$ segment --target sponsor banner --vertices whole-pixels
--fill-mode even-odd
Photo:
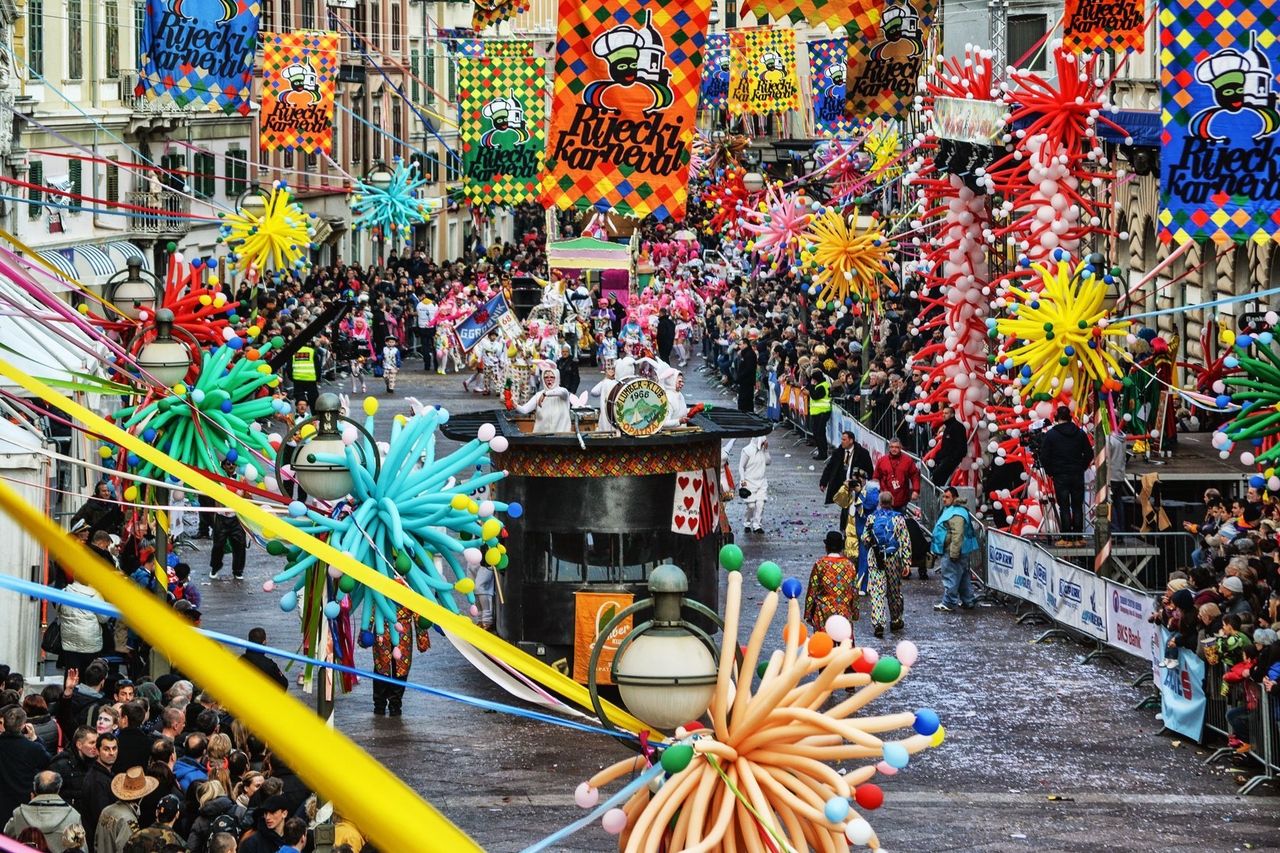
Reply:
[[[575,605],[573,675],[574,680],[584,684],[588,683],[590,658],[594,646],[602,631],[615,616],[634,602],[634,594],[626,592],[589,592],[579,591],[574,593]],[[596,676],[598,684],[611,684],[611,666],[618,647],[633,628],[632,617],[626,617],[605,640],[597,663]]]
[[[1277,110],[1276,68],[1280,68],[1280,42],[1274,35],[1278,28],[1276,7],[1271,4],[1246,4],[1217,0],[1173,0],[1159,5],[1163,145],[1160,158],[1160,238],[1180,243],[1211,240],[1219,244],[1277,241],[1280,230],[1280,114]]]
[[[988,585],[1001,592],[1028,601],[1035,602],[1033,582],[1033,553],[1036,549],[1023,539],[997,530],[989,530],[987,539]]]
[[[134,94],[153,100],[168,98],[181,107],[192,105],[229,114],[249,115],[253,84],[255,56],[258,45],[260,4],[257,0],[193,3],[188,0],[150,0],[146,5],[139,45],[139,75]]]
[[[1192,650],[1179,648],[1176,668],[1157,667],[1155,678],[1161,692],[1163,723],[1165,727],[1198,742],[1201,738],[1206,706],[1206,697],[1204,692],[1205,664]],[[1159,628],[1160,644],[1167,644],[1173,636],[1166,628]]]
[[[321,151],[327,154],[332,151],[332,128],[338,59],[338,33],[328,31],[300,30],[287,33],[263,33],[263,85],[260,113],[260,146],[263,151],[284,150],[300,150],[307,153]]]
[[[1107,606],[1106,616],[1108,645],[1141,659],[1150,659],[1152,646],[1156,645],[1158,633],[1157,626],[1147,620],[1159,601],[1157,596],[1110,581],[1105,581]]]
[[[730,81],[729,108],[732,113],[759,115],[777,113],[799,108],[799,84],[796,67],[796,43],[795,30],[789,27],[755,27],[730,31]]]
[[[902,118],[911,110],[918,85],[918,80],[925,66],[925,48],[935,12],[935,0],[888,0],[884,6],[876,32],[870,38],[853,40],[850,45],[846,90],[849,112],[853,118]]]
[[[505,336],[510,339],[514,337],[512,327],[514,323],[514,332],[517,336],[520,329],[518,321],[512,312],[504,294],[499,292],[457,325],[455,332],[464,351],[468,352],[492,330],[496,328]]]
[[[1146,0],[1066,0],[1064,20],[1063,43],[1067,48],[1076,51],[1107,50],[1144,51],[1145,42],[1146,21],[1145,14]]]
[[[1068,562],[1054,559],[1054,570],[1056,608],[1048,614],[1058,622],[1085,635],[1101,641],[1109,639],[1106,620],[1107,606],[1107,595],[1106,582],[1093,573]]]
[[[587,4],[574,0],[560,0],[553,104],[545,174],[541,187],[543,205],[609,211],[635,218],[682,219],[686,207],[688,175],[711,0],[608,0]]]
[[[1003,134],[1008,115],[1008,109],[1003,103],[996,101],[982,101],[940,96],[933,100],[933,134],[942,139],[967,142],[980,145],[991,145]]]
[[[461,143],[464,172],[463,191],[468,201],[477,205],[512,205],[535,200],[545,145],[545,63],[537,58],[461,58],[457,59]]]
[[[730,80],[729,33],[714,33],[708,34],[700,90],[700,109],[726,109],[728,105],[728,97]]]
[[[846,98],[845,78],[848,61],[848,39],[826,39],[809,42],[810,82],[812,92],[815,127],[818,133],[827,136],[850,136],[859,124],[845,114]]]
[[[872,431],[850,413],[838,405],[833,405],[832,416],[828,424],[829,447],[838,447],[840,443],[840,436],[843,431],[850,431],[854,436],[857,443],[868,451],[874,464],[879,458],[887,453],[887,439]]]

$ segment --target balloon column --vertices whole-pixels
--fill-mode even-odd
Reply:
[[[455,592],[474,602],[474,584],[466,570],[485,564],[499,570],[507,566],[502,523],[496,514],[504,512],[518,518],[521,506],[484,499],[482,491],[505,476],[505,472],[478,473],[489,461],[489,451],[504,452],[507,441],[488,424],[480,426],[477,438],[442,459],[435,458],[435,429],[449,419],[447,409],[427,408],[411,417],[395,416],[389,443],[381,451],[381,464],[374,463],[378,449],[350,423],[342,432],[343,455],[315,453],[317,463],[345,466],[355,482],[352,495],[327,514],[295,501],[289,507],[290,522],[301,530],[318,536],[389,578],[401,580],[413,590],[456,613]],[[313,589],[325,596],[325,601],[308,600],[307,606],[321,606],[331,620],[346,612],[361,613],[362,644],[367,645],[390,624],[394,644],[400,640],[393,601],[331,568],[326,572],[332,582],[326,584],[316,557],[278,541],[268,542],[268,553],[287,556],[287,566],[263,587],[290,586],[281,597],[281,608],[289,612],[297,606],[299,592]],[[369,396],[364,402],[366,432],[372,436],[378,400]],[[298,449],[299,456],[308,454],[307,443]]]
[[[441,208],[443,200],[426,198],[421,194],[428,181],[419,176],[417,163],[405,164],[401,158],[396,159],[389,184],[383,187],[358,180],[351,207],[354,216],[353,227],[358,231],[378,228],[393,241],[407,234],[413,226],[428,220],[430,215]]]
[[[806,268],[812,271],[811,294],[816,295],[818,309],[830,309],[856,301],[874,302],[878,299],[881,279],[891,260],[891,243],[877,227],[873,226],[864,231],[859,229],[855,215],[847,216],[837,209],[824,209],[813,217],[804,236],[806,246],[802,259]]]
[[[251,275],[259,275],[270,270],[305,270],[310,264],[311,236],[315,231],[309,215],[293,200],[286,181],[280,180],[274,183],[271,192],[260,194],[260,211],[243,206],[235,213],[223,214],[219,240],[229,248],[228,264],[232,269]]]
[[[848,850],[848,844],[881,846],[865,814],[884,803],[883,790],[871,781],[877,774],[890,777],[908,766],[911,754],[942,743],[946,734],[936,713],[928,709],[860,718],[854,715],[906,677],[919,655],[914,643],[901,641],[894,658],[854,644],[850,621],[837,615],[810,638],[800,618],[801,582],[793,578],[784,579],[777,564],[761,563],[757,575],[767,592],[739,665],[737,641],[742,590],[742,550],[731,544],[721,550],[721,561],[729,571],[724,629],[709,728],[693,723],[681,728],[652,768],[644,755],[614,763],[579,786],[575,798],[579,806],[596,810],[607,833],[620,834],[619,849],[628,853],[661,849],[695,851],[741,850]],[[762,660],[762,649],[781,599],[787,608],[782,647]],[[641,775],[600,804],[600,788],[636,772]],[[837,774],[832,763],[866,762]],[[885,739],[886,733],[907,730],[904,737]]]

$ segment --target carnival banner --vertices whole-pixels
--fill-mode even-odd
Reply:
[[[496,329],[509,340],[514,340],[519,337],[521,328],[503,293],[497,293],[456,326],[455,332],[464,352],[468,352],[491,332]]]
[[[729,108],[735,114],[748,114],[759,115],[782,112],[799,108],[799,86],[796,68],[796,41],[794,29],[787,27],[756,27],[730,31],[730,87]]]
[[[560,0],[553,108],[547,156],[547,173],[542,182],[542,203],[563,208],[590,208],[633,217],[682,218],[686,204],[688,174],[710,0],[638,0],[604,0],[597,4]]]
[[[484,55],[493,58],[525,58],[534,56],[533,42],[529,40],[485,40],[484,45]]]
[[[246,0],[240,3],[189,4],[183,0],[151,0],[146,6],[139,46],[139,74],[134,94],[153,100],[167,97],[180,107],[195,106],[230,114],[249,115],[255,56],[257,50],[260,0]]]
[[[1161,696],[1161,705],[1164,727],[1196,741],[1201,740],[1207,702],[1204,690],[1205,672],[1205,662],[1196,654],[1195,650],[1178,647],[1168,653],[1176,653],[1177,667],[1158,667],[1159,678],[1157,682]],[[1167,628],[1159,628],[1162,647],[1166,650],[1175,637]]]
[[[486,44],[484,40],[473,38],[459,38],[451,42],[453,54],[458,56],[473,57],[484,57],[486,54]]]
[[[545,145],[545,65],[543,60],[532,58],[486,58],[479,59],[462,58],[458,60],[458,91],[460,110],[460,129],[464,175],[463,192],[470,203],[512,205],[536,199]]]
[[[475,5],[473,11],[472,24],[474,31],[479,32],[490,26],[495,26],[508,20],[523,12],[527,12],[531,9],[530,0],[475,0]]]
[[[1065,6],[1063,40],[1064,46],[1076,52],[1096,50],[1141,51],[1145,50],[1146,12],[1146,0],[1066,0]]]
[[[871,36],[880,18],[880,3],[876,0],[744,0],[741,7],[741,14],[752,13],[758,19],[805,21],[815,26],[824,24],[833,32],[848,30],[851,35]]]
[[[728,105],[728,98],[730,74],[729,45],[729,35],[725,33],[711,33],[707,39],[701,84],[700,109],[726,109]]]
[[[1276,41],[1277,11],[1269,4],[1241,4],[1218,0],[1173,0],[1160,6],[1161,69],[1163,142],[1160,160],[1160,239],[1178,242],[1211,240],[1219,244],[1280,241],[1280,115],[1277,111],[1275,68],[1280,67],[1280,42]]]
[[[849,112],[853,118],[901,118],[912,106],[925,60],[925,48],[935,11],[935,0],[893,0],[885,6],[879,25],[873,36],[865,40],[854,40],[850,45],[846,90]]]
[[[848,58],[848,39],[825,39],[809,43],[810,83],[812,90],[815,128],[818,134],[828,136],[850,136],[858,125],[853,119],[846,117],[846,93],[845,80]]]
[[[307,153],[321,151],[327,154],[332,151],[332,128],[338,59],[338,33],[328,31],[300,30],[287,33],[263,33],[263,85],[260,113],[260,146],[263,151],[282,150],[300,150]]]

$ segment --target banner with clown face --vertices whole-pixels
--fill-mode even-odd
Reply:
[[[777,27],[758,27],[730,31],[730,48],[731,62],[729,107],[734,114],[771,114],[799,108],[799,86],[796,68],[796,38],[794,29]]]
[[[545,63],[540,58],[459,58],[458,63],[459,99],[464,195],[473,204],[513,205],[535,199],[545,146]]]
[[[261,150],[300,150],[307,153],[319,151],[329,154],[332,149],[332,127],[338,56],[338,36],[335,32],[302,30],[288,33],[263,33],[263,89],[259,117]]]
[[[827,39],[809,42],[810,80],[812,91],[815,127],[818,133],[825,136],[850,136],[858,125],[856,121],[846,116],[846,81],[848,46],[848,39]]]
[[[578,0],[560,0],[553,107],[542,196],[543,205],[609,211],[632,217],[682,218],[687,200],[687,179],[711,0],[641,0],[634,2],[611,0],[585,5]]]
[[[729,79],[730,75],[729,38],[727,33],[713,33],[708,36],[702,72],[700,108],[705,109],[725,109],[728,105]]]
[[[902,118],[912,105],[917,91],[919,78],[925,67],[925,54],[936,6],[935,0],[887,0],[880,15],[878,29],[870,38],[853,40],[849,47],[849,65],[846,84],[848,111],[853,118]]]

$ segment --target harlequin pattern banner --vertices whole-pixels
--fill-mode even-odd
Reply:
[[[1110,50],[1141,51],[1145,49],[1146,20],[1145,15],[1146,0],[1066,0],[1063,39],[1064,45],[1073,51]]]
[[[870,35],[879,21],[881,3],[876,0],[744,0],[741,9],[742,14],[752,13],[759,19],[765,16],[774,21],[788,20],[794,21],[805,20],[814,26],[825,24],[834,32],[846,29],[852,34]]]
[[[193,3],[189,0],[151,0],[146,5],[139,50],[139,75],[134,94],[153,100],[168,97],[181,108],[191,105],[229,114],[249,115],[260,12],[260,0],[242,0],[238,2]]]
[[[758,27],[730,31],[730,87],[729,108],[735,114],[751,114],[760,115],[782,112],[799,107],[799,86],[796,68],[796,44],[795,31],[789,27]]]
[[[729,44],[729,35],[725,33],[713,33],[708,35],[701,79],[700,109],[727,109],[730,77]]]
[[[484,55],[495,58],[514,57],[532,57],[534,53],[532,40],[485,40],[484,45]]]
[[[478,32],[491,25],[495,26],[512,18],[519,14],[530,10],[530,0],[476,0],[473,11],[472,26]]]
[[[868,39],[854,39],[850,45],[846,89],[849,113],[855,118],[901,118],[912,105],[925,59],[925,48],[935,12],[935,0],[891,0],[884,7],[879,24]]]
[[[464,175],[463,192],[472,204],[511,205],[536,199],[545,143],[545,62],[534,58],[486,58],[479,59],[463,58],[458,60],[460,127]]]
[[[1160,8],[1162,108],[1162,139],[1160,189],[1161,239],[1183,243],[1192,240],[1221,243],[1264,242],[1280,239],[1280,120],[1277,105],[1275,68],[1280,68],[1280,44],[1276,42],[1277,14],[1270,4],[1241,4],[1223,0],[1170,0]]]
[[[688,168],[694,136],[703,50],[710,11],[710,0],[610,0],[587,4],[577,0],[560,0],[552,121],[547,154],[547,174],[542,183],[542,203],[563,208],[590,208],[640,218],[651,214],[659,218],[682,218],[686,204]]]
[[[260,114],[260,146],[262,150],[299,150],[309,153],[321,151],[327,154],[332,151],[332,127],[338,58],[338,33],[328,31],[300,30],[287,33],[263,33],[263,85]]]
[[[846,89],[845,82],[848,58],[848,39],[828,39],[809,42],[810,82],[812,90],[815,127],[818,133],[825,136],[850,136],[858,124],[846,115]]]
[[[453,53],[457,55],[472,57],[482,57],[486,55],[486,50],[485,41],[478,39],[460,38],[453,42]]]

